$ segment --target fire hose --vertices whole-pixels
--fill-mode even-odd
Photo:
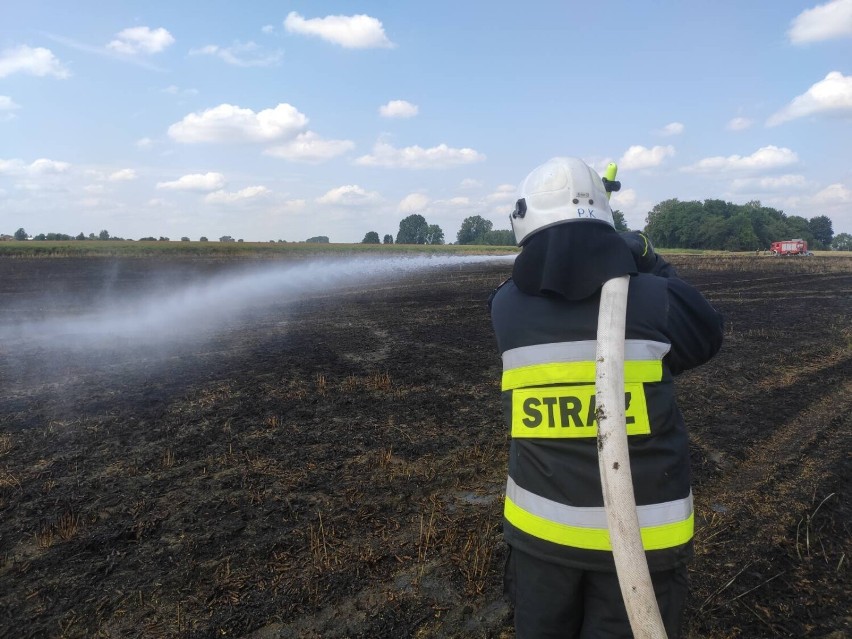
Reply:
[[[636,639],[667,639],[653,587],[641,537],[633,487],[626,428],[624,380],[624,361],[627,297],[630,275],[625,275],[608,280],[602,287],[598,321],[596,356],[596,397],[598,432],[597,437],[598,455],[604,503],[613,555],[620,588],[633,634]],[[614,181],[618,167],[610,162],[604,176],[608,181]]]

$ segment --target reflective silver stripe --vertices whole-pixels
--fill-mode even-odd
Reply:
[[[607,529],[606,513],[604,507],[579,507],[569,506],[537,495],[519,486],[509,477],[507,481],[506,496],[519,507],[529,513],[553,522],[576,527],[602,529]],[[693,499],[691,491],[686,498],[656,504],[637,506],[640,528],[683,522],[688,519],[693,511]]]
[[[504,371],[532,365],[568,362],[594,361],[596,354],[596,340],[584,340],[582,341],[549,343],[516,348],[505,351],[502,356]],[[671,345],[667,343],[648,340],[626,339],[625,344],[625,360],[640,361],[652,361],[661,360],[669,352]]]

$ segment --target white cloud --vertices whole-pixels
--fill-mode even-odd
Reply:
[[[464,178],[461,182],[457,188],[464,190],[480,188],[482,187],[482,183],[480,181],[470,178]]]
[[[499,185],[495,191],[485,197],[486,202],[490,203],[505,202],[510,202],[516,199],[517,189],[514,185],[504,184],[503,185]]]
[[[845,204],[847,205],[852,204],[852,191],[841,183],[837,183],[828,186],[817,193],[814,197],[814,202],[817,204],[828,205]]]
[[[368,191],[357,185],[345,185],[330,190],[322,196],[316,199],[316,203],[343,206],[360,206],[375,203],[381,200],[380,193],[373,191]]]
[[[19,172],[23,166],[23,162],[17,159],[7,160],[0,159],[0,175],[5,174],[14,174]]]
[[[154,141],[150,138],[146,137],[140,139],[135,142],[136,146],[141,149],[147,149],[153,147]]]
[[[448,209],[467,208],[471,206],[470,198],[463,196],[457,196],[449,199],[435,200],[432,204],[433,208],[444,209]]]
[[[275,29],[274,25],[264,25],[261,29],[261,31],[265,34],[273,34],[275,30]]]
[[[292,161],[316,164],[341,155],[354,148],[354,142],[347,140],[325,140],[312,131],[308,131],[300,134],[294,139],[284,144],[267,149],[264,154]]]
[[[379,108],[380,116],[388,118],[410,118],[416,116],[419,112],[418,106],[404,100],[392,100]]]
[[[833,0],[802,12],[792,21],[788,36],[793,44],[803,44],[837,38],[852,36],[852,0]]]
[[[232,204],[272,194],[270,190],[263,186],[250,186],[235,192],[228,192],[224,190],[218,190],[205,196],[205,202],[213,204]]]
[[[678,122],[673,122],[666,125],[661,129],[657,132],[661,135],[668,137],[682,134],[685,129],[685,127],[682,123]]]
[[[126,55],[147,54],[159,53],[175,42],[174,38],[165,28],[158,28],[153,30],[146,26],[126,28],[115,35],[115,39],[107,44],[107,49]]]
[[[20,109],[20,105],[16,103],[8,96],[0,95],[0,122],[10,121],[16,118],[14,111]]]
[[[745,130],[751,127],[753,123],[751,119],[743,117],[733,117],[727,124],[726,129],[733,131],[740,131]]]
[[[795,174],[789,174],[780,176],[753,178],[742,178],[734,179],[731,183],[731,188],[736,191],[785,192],[793,190],[800,190],[808,187],[809,183],[803,175]]]
[[[305,128],[309,119],[292,105],[280,102],[274,109],[266,109],[256,113],[250,109],[223,103],[216,107],[187,115],[179,122],[171,125],[168,130],[169,136],[179,142],[188,143],[216,142],[225,143],[258,142],[269,142],[294,136]]]
[[[413,169],[436,168],[444,168],[457,165],[468,164],[485,160],[485,156],[471,148],[452,148],[444,144],[425,149],[419,146],[413,146],[402,148],[396,148],[387,143],[377,142],[374,146],[372,154],[359,157],[355,163],[364,166],[376,166]]]
[[[0,95],[0,111],[10,111],[15,110],[20,108],[20,105],[16,104],[9,96]]]
[[[659,166],[667,157],[675,156],[675,150],[673,146],[655,146],[651,149],[639,145],[635,145],[628,148],[619,160],[618,163],[620,169],[626,169],[637,170]]]
[[[630,208],[634,206],[637,200],[637,192],[633,189],[622,189],[617,192],[613,192],[611,196],[611,208],[613,209]]]
[[[307,205],[306,200],[302,199],[294,199],[290,200],[287,200],[279,204],[278,207],[279,212],[296,212],[304,210]]]
[[[233,66],[242,67],[271,67],[279,64],[283,57],[283,52],[279,50],[268,53],[264,53],[259,45],[251,41],[246,43],[236,43],[229,47],[221,47],[217,45],[208,45],[201,48],[189,50],[190,55],[208,55],[216,57]]]
[[[685,167],[683,171],[698,173],[707,172],[758,171],[774,169],[797,163],[799,158],[796,153],[787,148],[770,145],[759,149],[749,156],[732,155],[727,157],[718,156],[706,158],[691,166]]]
[[[805,94],[798,96],[788,105],[770,117],[767,121],[766,125],[771,127],[795,119],[811,115],[825,113],[843,113],[852,116],[852,76],[845,76],[840,72],[832,71],[823,80],[811,86]]]
[[[71,165],[66,162],[51,160],[42,158],[36,160],[28,165],[23,161],[19,159],[4,160],[0,158],[0,174],[33,176],[40,175],[53,175],[67,172]]]
[[[131,169],[121,169],[110,174],[107,179],[114,182],[117,181],[131,181],[136,179],[137,177],[135,170]]]
[[[175,85],[170,85],[162,90],[162,92],[173,95],[190,96],[198,95],[199,91],[193,88],[186,89],[182,89]]]
[[[66,162],[57,161],[46,159],[37,159],[30,165],[29,169],[31,173],[40,174],[54,174],[65,173],[70,168],[70,164]]]
[[[398,205],[397,210],[402,213],[415,213],[423,210],[429,205],[431,201],[429,197],[422,193],[411,193],[403,198]]]
[[[204,174],[191,174],[185,175],[175,181],[163,182],[157,183],[156,188],[165,190],[194,191],[215,191],[223,188],[225,181],[224,177],[221,173],[213,172],[209,172]]]
[[[346,48],[391,48],[395,46],[386,36],[381,22],[375,18],[363,14],[351,16],[333,15],[322,18],[306,19],[296,12],[290,12],[283,23],[288,32],[306,35],[317,36],[325,40]]]
[[[0,79],[17,72],[43,77],[48,75],[63,79],[69,77],[70,73],[59,61],[49,49],[39,47],[34,48],[24,45],[4,50],[0,56]]]

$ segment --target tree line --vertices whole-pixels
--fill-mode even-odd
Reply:
[[[429,224],[421,214],[412,214],[400,220],[399,227],[395,242],[392,235],[388,234],[384,235],[382,243],[387,244],[409,244],[440,245],[445,244],[444,232],[438,224]],[[379,236],[377,231],[368,231],[361,243],[370,244],[379,244]]]
[[[700,201],[684,201],[670,199],[659,203],[649,212],[643,230],[657,247],[693,249],[738,251],[768,249],[772,242],[797,238],[807,240],[810,249],[852,251],[852,235],[844,232],[834,236],[831,219],[823,214],[807,219],[800,216],[789,216],[778,210],[753,201],[740,205],[716,199]],[[429,224],[423,215],[415,213],[401,219],[396,237],[386,233],[381,240],[378,231],[368,231],[361,242],[365,244],[410,244],[439,245],[447,243],[444,232],[438,224]],[[493,229],[493,222],[475,214],[464,219],[456,236],[456,244],[471,245],[511,246],[515,244],[514,233],[508,229]],[[58,233],[38,234],[32,240],[123,240],[103,230],[98,234],[72,236]],[[614,210],[613,216],[617,231],[629,231],[622,211]],[[329,236],[317,236],[306,239],[306,243],[329,243]],[[16,240],[30,239],[25,230],[21,228],[13,235]],[[169,241],[168,237],[141,237],[139,241]],[[243,242],[228,236],[221,236],[219,242]],[[202,236],[199,241],[206,242],[209,238]],[[180,241],[191,241],[185,235]]]
[[[823,214],[807,219],[800,216],[789,216],[776,209],[764,206],[758,201],[751,201],[741,205],[714,199],[699,201],[681,201],[675,198],[658,203],[648,214],[644,230],[656,246],[663,248],[707,249],[736,251],[769,249],[772,242],[791,239],[805,239],[812,249],[848,250],[848,234],[839,234],[835,239],[831,219]]]
[[[444,232],[439,225],[431,224],[420,214],[411,214],[400,221],[399,228],[396,238],[389,234],[384,235],[381,244],[409,244],[442,245],[446,240]],[[477,215],[465,218],[456,237],[456,244],[477,245],[510,246],[515,244],[514,233],[510,230],[493,230],[492,222]],[[368,231],[361,243],[370,244],[380,244],[379,235],[377,231]]]

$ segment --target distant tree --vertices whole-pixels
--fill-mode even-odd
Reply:
[[[329,243],[329,237],[325,236],[314,236],[316,237],[309,238],[304,242],[308,243]]]
[[[170,241],[170,238],[164,236],[160,236],[157,241],[166,242]]]
[[[233,242],[234,242],[233,236],[225,235],[219,238],[219,241],[224,243]]]
[[[626,223],[625,217],[623,213],[619,210],[613,210],[613,218],[615,225],[616,231],[623,232],[630,230]]]
[[[393,244],[394,242],[393,236],[389,234],[385,234],[383,238],[383,244]]]
[[[702,203],[697,201],[683,202],[677,199],[670,199],[659,203],[652,208],[647,217],[645,230],[656,247],[682,248],[701,248],[690,245],[691,224],[699,224],[701,220]]]
[[[189,242],[191,238],[184,236],[182,237],[181,238],[181,242]]]
[[[24,228],[19,228],[14,234],[14,238],[17,240],[22,241],[27,239],[28,235]]]
[[[465,245],[480,244],[485,234],[492,230],[493,223],[478,215],[465,218],[462,223],[460,229],[457,234],[457,243]]]
[[[833,232],[831,219],[824,215],[811,218],[808,223],[809,229],[817,243],[823,248],[827,248],[831,246],[834,233]]]
[[[242,243],[244,242],[243,238],[241,238],[237,240],[238,243]]]
[[[491,230],[484,235],[479,243],[492,246],[513,246],[516,244],[514,232],[510,230]]]
[[[91,240],[96,240],[98,239],[96,235],[93,232],[88,235],[88,239]]]
[[[425,243],[431,245],[441,245],[445,244],[444,232],[437,224],[431,224],[433,225],[428,225],[425,238]]]
[[[379,244],[380,242],[378,233],[374,231],[368,231],[365,235],[361,242],[365,244]]]
[[[201,242],[207,242],[209,241],[207,237],[205,236],[201,236],[199,240]]]
[[[77,240],[84,240],[86,239],[85,235],[81,232],[74,238]]]
[[[429,226],[424,217],[418,214],[411,214],[399,222],[399,230],[396,239],[396,244],[425,244]]]
[[[805,239],[811,242],[815,239],[814,238],[811,232],[808,220],[800,216],[790,216],[786,218],[788,234],[791,237],[779,238],[780,239],[791,239],[798,238]]]
[[[157,241],[157,239],[156,238],[152,236],[150,236],[141,238],[140,239],[139,241],[145,241],[150,242]]]
[[[724,247],[727,250],[731,251],[754,250],[759,248],[758,238],[754,232],[750,218],[745,214],[740,214],[730,220],[732,233],[729,234]]]
[[[98,235],[98,239],[101,240],[108,240],[110,239],[110,235],[108,231],[109,230],[101,230]]]
[[[46,234],[41,233],[31,238],[36,241],[67,241],[75,239],[71,236],[66,234],[56,233],[51,232]]]
[[[831,249],[837,251],[852,251],[852,236],[848,233],[840,233],[833,237],[831,244]]]

